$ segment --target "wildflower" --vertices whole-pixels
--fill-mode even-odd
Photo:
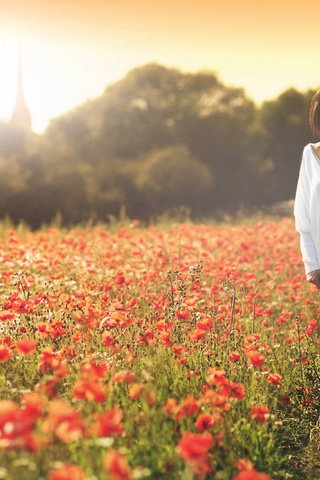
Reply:
[[[26,354],[33,354],[35,351],[37,346],[37,342],[32,339],[27,338],[16,342],[16,348],[19,353]]]
[[[13,313],[8,310],[2,310],[0,313],[0,322],[4,322],[6,321],[13,320],[15,317],[14,313]]]
[[[208,317],[199,321],[198,321],[196,325],[197,329],[202,329],[207,331],[211,329],[212,329],[213,324],[213,320],[209,317]]]
[[[51,399],[57,396],[57,389],[59,385],[61,382],[61,378],[57,376],[52,375],[45,377],[47,378],[37,385],[37,390],[38,390],[43,393],[45,393],[48,398]]]
[[[85,478],[84,472],[82,468],[79,466],[74,464],[66,463],[50,471],[48,476],[48,480],[84,480]]]
[[[96,421],[93,427],[92,433],[100,437],[105,437],[113,435],[117,436],[121,434],[123,430],[123,426],[121,422],[123,416],[123,412],[121,408],[115,407],[110,409],[99,415],[96,414],[94,418]]]
[[[240,354],[238,352],[234,351],[235,352],[230,352],[229,357],[230,361],[233,362],[237,362],[240,358]]]
[[[144,391],[144,385],[140,383],[134,383],[130,388],[128,394],[131,399],[135,400],[143,395]]]
[[[178,443],[178,452],[181,457],[188,461],[193,461],[198,460],[202,457],[207,455],[209,450],[213,443],[213,436],[208,431],[202,434],[186,431],[180,439]]]
[[[47,346],[49,347],[44,348],[39,357],[40,361],[38,366],[39,370],[42,374],[49,373],[51,370],[54,371],[57,376],[64,377],[69,373],[66,363],[61,357],[58,352],[54,352],[52,346]]]
[[[42,425],[42,429],[44,433],[50,432],[54,433],[62,442],[69,443],[82,437],[84,426],[81,419],[81,413],[73,408],[66,400],[55,399],[50,402],[48,409],[48,414]]]
[[[212,469],[208,455],[208,452],[211,447],[213,443],[213,436],[209,432],[199,433],[194,433],[186,431],[180,439],[176,448],[178,455],[182,457],[193,469],[195,473],[199,473],[204,474],[209,473]]]
[[[269,409],[267,406],[261,405],[258,405],[250,407],[250,412],[249,416],[254,419],[255,419],[260,423],[266,423],[266,415],[269,415]]]
[[[254,469],[250,470],[244,470],[242,471],[232,478],[232,480],[272,480],[272,478],[267,474],[259,472]]]
[[[27,414],[29,418],[31,418],[36,419],[41,418],[43,410],[47,402],[47,401],[44,397],[39,394],[35,392],[27,392],[22,395],[22,408]]]
[[[206,335],[206,331],[198,328],[194,330],[190,332],[189,332],[188,336],[191,342],[196,342],[201,339],[205,337]]]
[[[72,395],[74,398],[87,400],[89,401],[93,401],[96,403],[103,403],[106,397],[105,387],[101,381],[94,379],[90,380],[86,378],[84,378],[77,381],[74,385],[72,389]]]
[[[114,344],[115,342],[115,340],[112,333],[109,331],[105,331],[102,336],[102,344],[106,347],[107,347]]]
[[[256,351],[251,350],[247,352],[246,353],[246,354],[250,364],[254,365],[252,366],[260,367],[262,366],[265,359],[265,356]]]
[[[166,347],[170,347],[174,344],[173,343],[170,337],[170,332],[162,332],[161,336],[160,334],[161,343]]]
[[[82,376],[85,376],[90,378],[95,377],[100,378],[104,377],[105,373],[109,370],[109,367],[107,363],[97,363],[93,361],[92,361],[84,363],[81,367],[81,372]]]
[[[287,394],[283,394],[281,398],[281,401],[285,404],[290,404],[291,402],[290,396]]]
[[[184,310],[176,311],[176,317],[179,319],[186,319],[190,318],[191,315],[189,310],[187,309]]]
[[[30,450],[37,450],[36,437],[32,437],[33,433],[33,429],[36,419],[31,417],[26,410],[21,410],[16,403],[10,400],[2,400],[0,403],[0,444],[2,448],[26,448]]]
[[[195,424],[199,431],[200,430],[202,432],[209,429],[215,424],[215,420],[213,416],[209,414],[200,414],[197,418]]]
[[[117,372],[116,372],[113,377],[113,382],[119,384],[117,383],[128,382],[133,382],[135,379],[134,373],[129,370],[122,370]]]
[[[11,358],[12,354],[9,348],[6,346],[0,344],[0,361],[7,361]]]
[[[227,380],[225,376],[225,370],[220,369],[211,367],[210,366],[208,370],[209,374],[207,378],[206,377],[206,382],[208,385],[212,385],[221,386],[226,384]]]
[[[171,416],[175,416],[179,409],[179,406],[177,401],[176,398],[169,398],[163,407],[163,412],[167,415]]]
[[[238,460],[236,464],[237,468],[241,471],[246,470],[244,471],[249,471],[254,469],[254,467],[251,461],[247,459],[242,459],[242,458]]]
[[[132,480],[132,472],[130,466],[126,457],[116,450],[112,449],[106,453],[103,459],[103,466],[104,470],[108,473],[110,480]]]
[[[238,383],[228,381],[219,391],[220,394],[225,396],[229,398],[231,397],[236,399],[238,400],[242,400],[245,396],[245,387],[241,384],[236,384]]]
[[[36,335],[38,337],[46,338],[49,336],[49,332],[50,328],[48,324],[44,322],[39,322],[37,326],[37,330]]]
[[[268,382],[273,384],[279,387],[281,386],[281,382],[282,378],[280,375],[275,373],[276,374],[269,374],[267,378],[267,380]]]
[[[156,401],[156,396],[154,392],[150,392],[146,391],[146,399],[149,406],[153,405]]]
[[[181,418],[185,416],[189,416],[194,414],[198,412],[199,408],[199,402],[192,396],[186,396],[188,397],[184,398],[180,405],[177,413],[176,416],[177,419]]]
[[[305,332],[308,337],[312,337],[313,333],[319,328],[318,321],[316,320],[312,320],[307,322],[308,326],[305,331]]]

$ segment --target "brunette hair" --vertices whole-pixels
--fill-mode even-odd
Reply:
[[[318,90],[313,96],[311,100],[309,111],[309,124],[313,135],[316,136],[320,136],[320,90]]]

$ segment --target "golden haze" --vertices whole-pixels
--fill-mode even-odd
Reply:
[[[35,131],[42,131],[50,118],[90,98],[101,94],[106,85],[121,78],[133,67],[154,61],[170,66],[175,66],[185,71],[212,70],[227,84],[245,88],[249,96],[258,102],[276,95],[291,85],[299,89],[317,88],[320,83],[320,65],[317,60],[318,32],[313,24],[320,13],[320,3],[316,0],[254,1],[218,0],[152,1],[130,0],[104,1],[73,1],[31,0],[27,2],[20,0],[0,1],[0,116],[8,119],[14,102],[17,62],[17,38],[22,38],[26,98],[33,115]]]

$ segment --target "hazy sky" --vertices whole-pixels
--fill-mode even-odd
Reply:
[[[24,79],[26,100],[32,114],[34,131],[41,132],[51,118],[90,98],[100,95],[107,85],[122,78],[132,68],[153,61],[169,67],[177,67],[184,71],[213,70],[226,85],[244,87],[248,95],[259,104],[262,100],[273,98],[291,85],[302,91],[308,88],[320,88],[319,31],[316,23],[320,15],[320,0],[144,0],[0,0],[0,118],[9,119],[14,104],[17,72],[17,38],[22,38]]]

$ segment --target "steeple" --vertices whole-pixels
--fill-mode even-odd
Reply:
[[[18,64],[18,72],[16,100],[10,123],[14,127],[28,131],[31,131],[31,117],[30,112],[26,104],[24,94],[23,79],[22,64],[21,51],[21,47],[19,43]]]

